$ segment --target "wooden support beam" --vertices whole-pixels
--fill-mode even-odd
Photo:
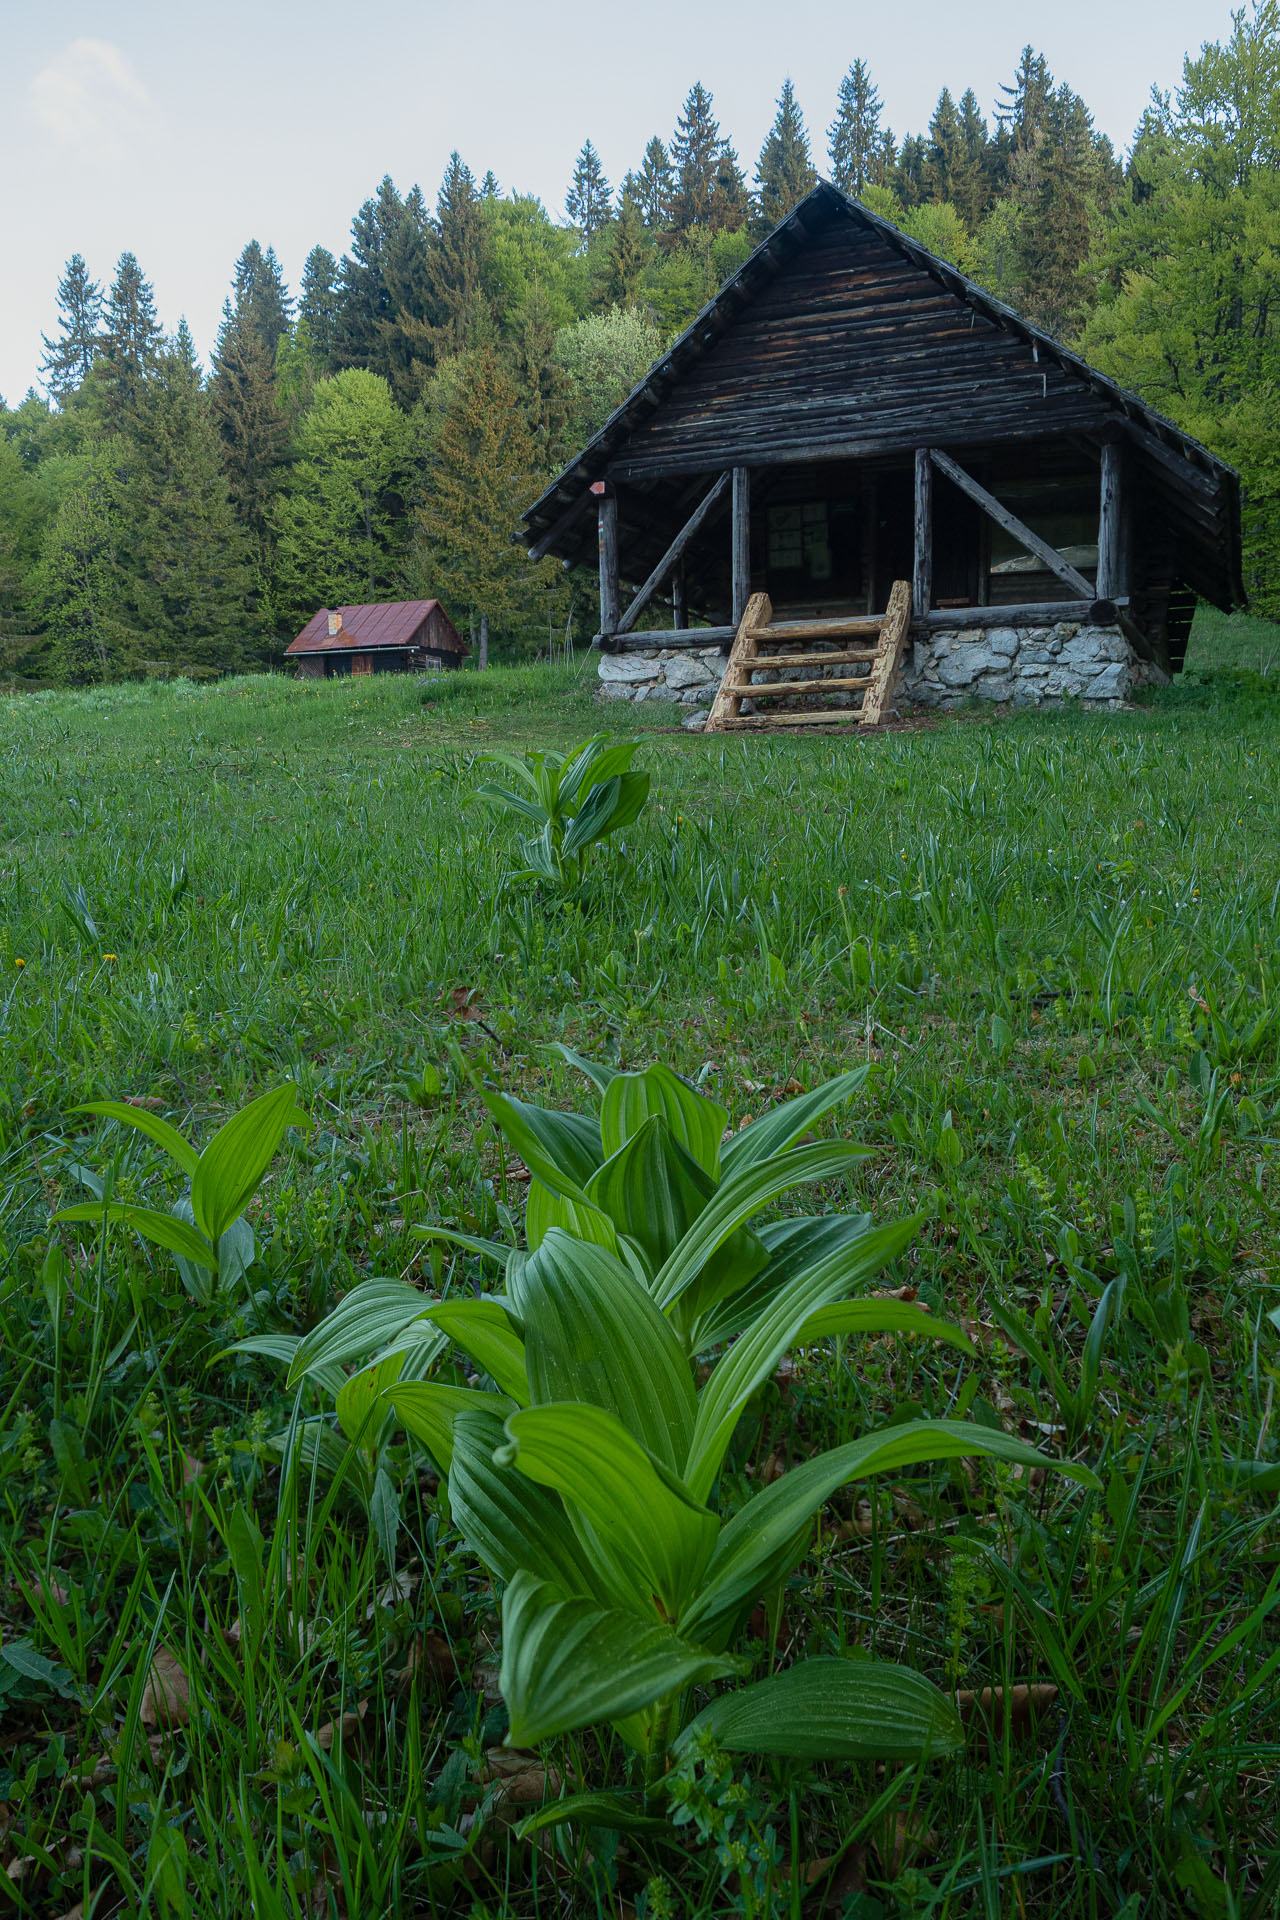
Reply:
[[[915,621],[916,626],[930,631],[987,629],[999,627],[1051,626],[1063,620],[1096,625],[1115,624],[1118,613],[1128,602],[1122,600],[1093,600],[1086,606],[1076,600],[933,610]]]
[[[585,511],[593,496],[591,488],[584,488],[583,492],[559,515],[550,528],[527,549],[530,562],[537,562],[544,558],[559,538]]]
[[[938,449],[931,449],[929,456],[935,466],[1025,549],[1037,558],[1080,597],[1091,600],[1095,595],[1095,587],[1047,542],[1029,528],[946,454]],[[918,609],[918,616],[928,609]]]
[[[595,483],[600,489],[597,499],[600,630],[599,638],[605,646],[611,641],[618,628],[619,613],[617,494],[604,483]]]
[[[750,468],[739,466],[732,469],[732,618],[735,628],[741,622],[750,594]]]
[[[930,449],[917,448],[915,453],[914,547],[912,604],[915,617],[922,618],[928,613],[932,600],[932,536],[933,532],[932,483],[932,466]]]
[[[672,580],[672,597],[673,625],[678,630],[686,629],[688,623],[686,578],[684,563],[682,559],[675,568]]]
[[[730,473],[720,475],[676,536],[618,620],[614,630],[619,637],[631,631],[637,619],[657,590],[682,560],[687,548],[710,516],[730,485]]]
[[[1100,499],[1096,592],[1099,598],[1112,598],[1126,590],[1125,569],[1122,484],[1123,449],[1120,441],[1105,441],[1101,450]]]

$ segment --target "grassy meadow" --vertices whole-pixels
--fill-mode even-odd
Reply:
[[[0,714],[0,1906],[22,1916],[707,1916],[1268,1920],[1280,1910],[1280,1210],[1280,628],[1218,618],[1197,631],[1189,673],[1137,712],[959,716],[869,739],[686,736],[670,706],[596,706],[593,665],[307,685],[276,677],[5,698]],[[304,1331],[370,1274],[473,1290],[481,1267],[414,1236],[428,1222],[500,1240],[520,1234],[524,1187],[457,1060],[528,1100],[585,1107],[588,1088],[548,1047],[554,1040],[616,1065],[665,1060],[744,1119],[859,1062],[873,1069],[855,1101],[822,1125],[875,1149],[856,1178],[791,1198],[781,1212],[864,1205],[881,1222],[921,1209],[927,1221],[886,1280],[971,1333],[976,1358],[898,1338],[825,1343],[787,1364],[740,1427],[732,1461],[740,1493],[839,1441],[913,1412],[973,1417],[1090,1464],[1103,1491],[1016,1470],[924,1467],[835,1496],[783,1598],[776,1643],[763,1619],[749,1645],[761,1672],[800,1653],[871,1651],[975,1695],[964,1757],[938,1765],[751,1763],[679,1850],[602,1831],[514,1840],[512,1824],[545,1794],[625,1780],[621,1743],[579,1734],[516,1760],[504,1749],[493,1586],[456,1539],[431,1464],[401,1441],[385,1462],[399,1525],[375,1524],[357,1474],[282,1467],[278,1435],[330,1403],[285,1391],[283,1367],[234,1341]],[[259,1258],[237,1284],[194,1300],[169,1257],[122,1229],[49,1227],[50,1212],[104,1191],[166,1207],[179,1189],[150,1142],[74,1109],[104,1097],[145,1102],[200,1142],[249,1097],[288,1077],[315,1124],[288,1136],[254,1209]],[[642,733],[652,801],[564,902],[505,881],[517,829],[472,800],[486,750],[570,745],[597,730]],[[1100,1294],[1121,1273],[1126,1293],[1090,1373],[1083,1350]],[[1039,1365],[1008,1332],[1021,1314]]]

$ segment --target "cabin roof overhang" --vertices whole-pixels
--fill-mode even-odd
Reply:
[[[1213,572],[1217,590],[1205,593],[1223,607],[1247,603],[1241,570],[1239,478],[1235,470],[1171,421],[884,218],[822,180],[756,249],[648,372],[584,448],[523,514],[522,542],[537,554],[554,553],[568,564],[585,562],[594,555],[595,533],[585,510],[594,483],[627,479],[627,444],[786,266],[839,220],[851,220],[873,233],[993,327],[1032,348],[1036,360],[1056,369],[1104,403],[1107,433],[1131,443],[1162,489],[1183,495],[1218,552]],[[919,435],[896,444],[885,437],[816,450],[801,435],[775,440],[764,457],[771,464],[804,464],[817,460],[878,458],[911,453]],[[688,482],[697,467],[687,459],[668,476]],[[963,444],[973,445],[994,437],[978,432]],[[664,477],[649,473],[642,484]]]

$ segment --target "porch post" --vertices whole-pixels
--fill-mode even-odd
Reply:
[[[750,469],[736,466],[733,470],[732,491],[732,622],[736,629],[741,622],[750,593]]]
[[[673,628],[678,631],[687,628],[687,604],[685,564],[682,558],[676,565],[671,579],[673,619]]]
[[[930,449],[917,447],[915,454],[913,616],[922,620],[930,608],[933,595],[932,573],[933,467]]]
[[[616,632],[619,619],[619,595],[617,501],[615,491],[605,482],[596,482],[591,489],[597,496],[599,590],[600,608],[600,638],[606,643]]]
[[[1123,535],[1123,508],[1122,485],[1123,450],[1120,441],[1107,440],[1101,448],[1100,503],[1097,570],[1095,591],[1098,600],[1112,600],[1123,596],[1127,591],[1126,570]]]

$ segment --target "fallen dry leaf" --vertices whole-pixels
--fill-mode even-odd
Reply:
[[[408,1650],[404,1666],[397,1677],[400,1685],[407,1686],[415,1675],[420,1673],[443,1682],[450,1682],[457,1678],[457,1665],[452,1647],[441,1634],[429,1630],[415,1637]]]
[[[1003,1736],[1007,1717],[1011,1733],[1017,1737],[1030,1731],[1038,1719],[1058,1699],[1059,1687],[1050,1683],[1018,1684],[1007,1690],[1001,1687],[957,1691],[955,1699],[962,1722],[986,1734],[990,1740]]]
[[[367,1714],[369,1702],[365,1700],[360,1702],[356,1709],[344,1713],[338,1721],[330,1721],[323,1724],[314,1736],[316,1743],[323,1751],[330,1751],[338,1737],[344,1739],[358,1731]]]
[[[170,1650],[161,1645],[154,1655],[142,1697],[140,1715],[143,1725],[149,1728],[173,1728],[185,1725],[190,1718],[189,1681],[180,1663]]]
[[[536,1755],[519,1749],[491,1748],[486,1751],[486,1765],[481,1777],[483,1784],[496,1785],[499,1789],[493,1813],[502,1820],[522,1817],[521,1810],[560,1796],[564,1780],[557,1769],[545,1767]]]
[[[449,994],[449,1011],[454,1019],[474,1021],[481,1019],[481,997],[479,988],[454,987]]]
[[[867,1890],[866,1872],[867,1850],[864,1846],[852,1846],[838,1856],[828,1856],[809,1863],[805,1870],[805,1884],[818,1889],[806,1902],[807,1911],[817,1920],[819,1916],[838,1916],[849,1901]],[[829,1884],[819,1885],[829,1877]]]
[[[788,1470],[787,1462],[782,1453],[775,1451],[769,1454],[757,1471],[757,1478],[761,1484],[772,1484],[783,1477]]]
[[[919,1816],[900,1810],[874,1830],[872,1838],[885,1880],[892,1880],[912,1864],[918,1855],[936,1853],[938,1845],[938,1836]]]
[[[166,1103],[163,1099],[155,1096],[130,1096],[126,1095],[123,1102],[131,1107],[155,1113],[163,1112]]]

